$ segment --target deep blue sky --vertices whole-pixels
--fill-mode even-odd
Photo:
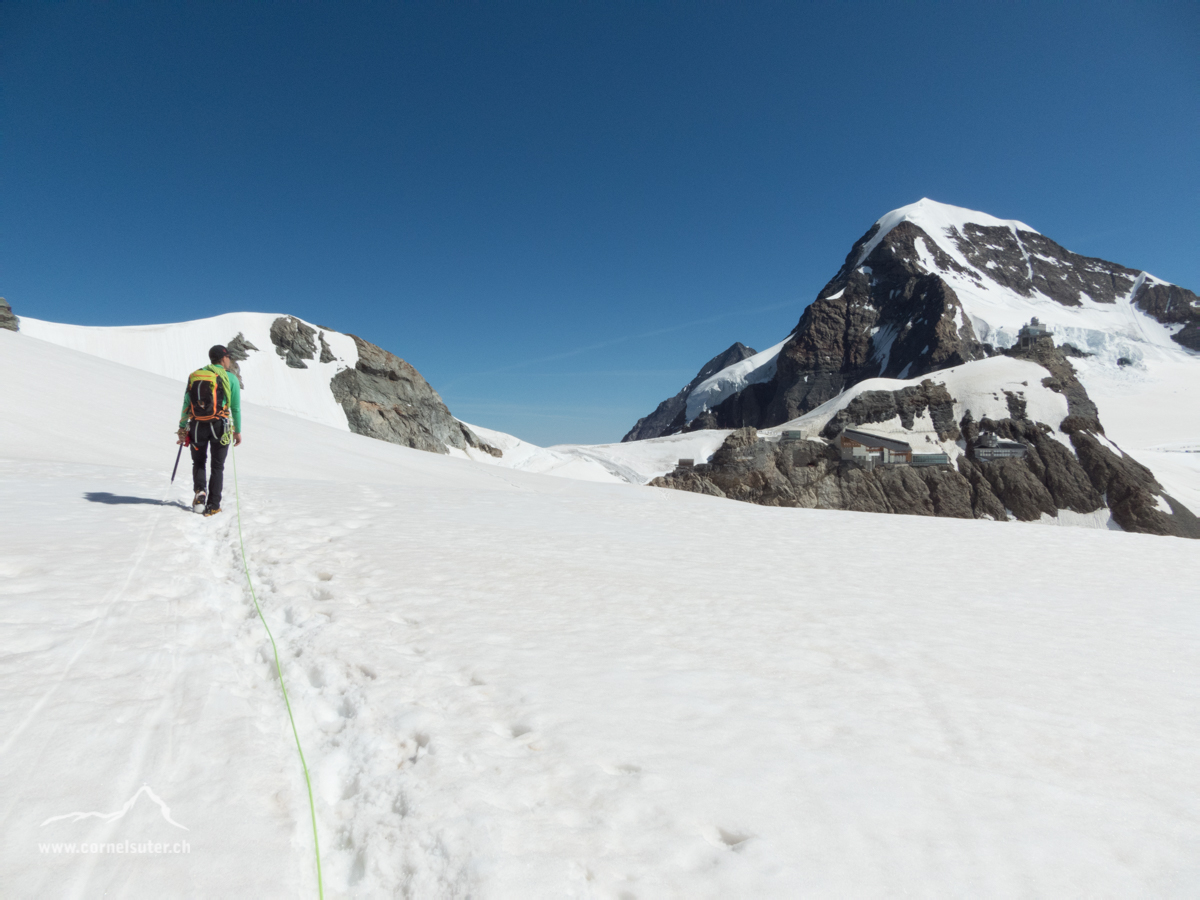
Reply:
[[[459,417],[540,443],[613,441],[735,339],[762,349],[784,337],[860,235],[884,212],[924,196],[1025,221],[1074,251],[1108,258],[1200,290],[1200,8],[1195,4],[1024,4],[579,3],[0,3],[0,290],[18,314],[85,325],[174,321],[239,310],[286,312],[373,340],[415,364]]]

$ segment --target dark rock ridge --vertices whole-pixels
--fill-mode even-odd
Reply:
[[[653,486],[673,488],[766,505],[971,518],[997,512],[1005,518],[1003,507],[991,496],[992,507],[975,506],[970,481],[949,466],[918,468],[903,466],[881,468],[868,472],[858,466],[841,460],[835,447],[822,441],[767,442],[759,440],[756,429],[748,427],[733,431],[707,464],[678,470],[649,482]]]
[[[676,395],[660,403],[652,413],[638,420],[631,430],[622,438],[622,442],[641,440],[679,431],[683,423],[675,423],[685,413],[687,397],[699,384],[723,369],[754,355],[756,351],[737,342],[726,350],[714,357],[703,366],[695,377]]]
[[[19,331],[19,318],[13,314],[11,307],[4,298],[0,298],[0,329],[4,329],[12,331]]]
[[[774,427],[806,413],[868,377],[912,378],[994,354],[995,349],[980,341],[954,289],[939,273],[926,270],[930,260],[938,270],[955,273],[980,285],[996,284],[1027,298],[1041,294],[1067,307],[1080,307],[1087,298],[1098,303],[1114,303],[1132,295],[1132,304],[1159,322],[1177,329],[1172,339],[1188,349],[1200,351],[1200,299],[1194,293],[1117,264],[1072,253],[1044,236],[1028,230],[970,224],[933,236],[912,221],[904,221],[891,229],[863,260],[858,259],[879,232],[876,224],[855,243],[840,270],[805,311],[779,355],[773,379],[748,386],[690,422],[675,421],[665,433],[702,428]],[[949,241],[970,266],[962,265],[942,249],[938,242]],[[1084,355],[1072,346],[1071,355]]]
[[[288,367],[304,369],[308,365],[303,361],[315,359],[317,346],[315,340],[316,330],[292,316],[282,316],[273,321],[270,330],[270,337],[278,355],[285,360]]]
[[[435,453],[447,453],[448,446],[463,449],[471,447],[498,457],[501,451],[483,442],[466,426],[454,419],[440,397],[411,364],[354,335],[349,335],[356,344],[359,357],[355,367],[342,370],[333,377],[331,385],[334,396],[344,409],[351,430],[355,433]]]

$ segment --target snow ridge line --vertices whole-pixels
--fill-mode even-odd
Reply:
[[[233,463],[239,544],[245,574],[255,608],[271,643],[274,655],[276,670],[296,745],[304,773],[310,809],[318,884],[318,891],[320,900],[324,898],[319,844],[311,779],[304,755],[293,714],[284,678],[283,670],[275,640],[258,602],[249,570],[245,550],[242,528],[236,459],[236,451],[231,447]]]

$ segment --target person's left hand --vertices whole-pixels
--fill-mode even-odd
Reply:
[[[240,432],[234,432],[234,445],[237,446],[242,443],[242,437]]]

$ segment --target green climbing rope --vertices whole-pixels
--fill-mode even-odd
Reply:
[[[236,459],[236,452],[231,448],[233,463],[239,542],[245,573],[254,605],[271,642],[281,689],[304,773],[308,795],[313,833],[319,896],[323,900],[323,886],[318,835],[310,774],[306,763],[284,680],[283,672],[276,643],[257,599],[250,576],[242,534],[242,524],[240,512],[240,494],[238,490]]]

